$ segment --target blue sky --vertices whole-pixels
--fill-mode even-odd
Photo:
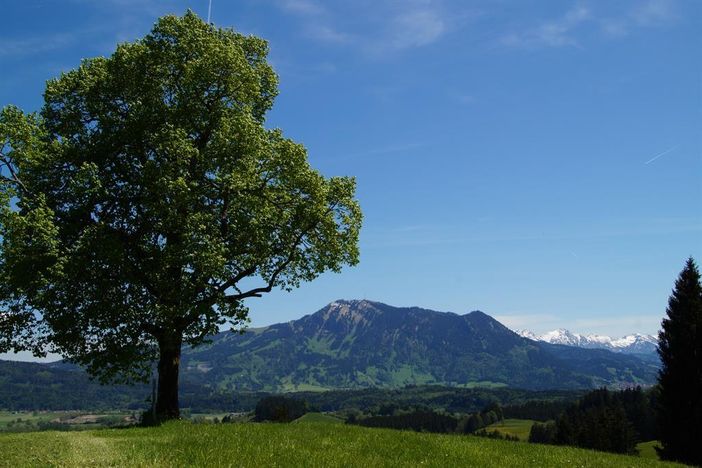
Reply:
[[[304,0],[213,0],[212,22],[270,40],[270,59],[280,77],[280,94],[266,124],[307,145],[311,164],[327,175],[355,175],[364,215],[360,264],[339,274],[329,274],[290,293],[279,292],[249,302],[254,327],[297,318],[339,298],[367,298],[395,305],[413,305],[461,313],[479,308],[513,327],[526,327],[538,332],[558,327],[613,335],[657,331],[674,280],[689,254],[702,261],[702,3],[694,0],[546,1],[357,0],[353,2]],[[0,105],[13,103],[27,110],[39,109],[45,80],[78,65],[81,58],[110,54],[117,42],[134,40],[146,34],[157,17],[190,9],[206,17],[208,0],[176,1],[123,0],[3,1],[0,40]]]

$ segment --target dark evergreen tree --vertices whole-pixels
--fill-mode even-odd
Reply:
[[[531,443],[551,444],[555,443],[557,431],[556,423],[552,421],[547,421],[549,422],[541,423],[537,422],[532,425],[528,440]]]
[[[290,422],[306,414],[309,410],[309,406],[306,401],[282,396],[270,396],[261,399],[257,404],[255,410],[255,421],[260,422],[264,421],[281,422]]]
[[[662,459],[673,460],[696,465],[702,465],[702,286],[700,282],[700,274],[694,260],[690,258],[677,280],[667,308],[667,317],[662,322],[662,329],[659,334],[659,353],[662,365],[659,375],[660,394],[658,400],[657,419],[662,448],[658,452]]]

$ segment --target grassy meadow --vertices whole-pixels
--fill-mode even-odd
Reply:
[[[188,466],[412,466],[542,467],[546,466],[635,467],[676,466],[649,459],[610,454],[568,447],[560,447],[494,440],[472,436],[440,435],[342,425],[327,421],[318,422],[319,415],[297,424],[193,424],[185,421],[168,423],[156,428],[107,429],[75,432],[0,433],[0,466],[155,466],[159,467]]]
[[[653,459],[658,459],[658,456],[655,447],[660,445],[658,441],[654,440],[655,441],[651,441],[639,443],[636,447],[641,457]]]
[[[534,423],[534,420],[516,419],[506,419],[500,422],[485,427],[487,431],[496,431],[502,434],[507,435],[516,436],[522,441],[528,441],[531,428]]]

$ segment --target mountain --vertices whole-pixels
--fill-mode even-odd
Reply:
[[[246,390],[285,391],[298,390],[318,390],[334,388],[399,387],[411,384],[437,384],[457,386],[506,386],[530,389],[568,389],[615,385],[650,384],[656,380],[657,365],[631,356],[599,349],[584,349],[530,340],[518,335],[484,313],[477,311],[462,315],[413,307],[402,308],[365,300],[340,300],[330,304],[315,313],[290,322],[249,330],[243,334],[221,333],[212,338],[211,344],[184,351],[182,362],[184,383],[198,384],[225,391]]]
[[[337,301],[312,314],[293,321],[249,330],[242,334],[227,332],[213,336],[209,344],[183,351],[180,388],[181,406],[195,408],[236,408],[251,392],[314,391],[333,389],[366,389],[370,387],[397,389],[410,385],[442,385],[456,387],[509,387],[530,390],[567,390],[609,386],[645,385],[655,383],[658,362],[643,360],[636,356],[599,349],[590,349],[536,341],[519,336],[489,316],[479,311],[461,315],[412,307],[402,308],[365,301]],[[63,362],[45,364],[7,361],[0,361],[0,407],[21,409],[142,408],[150,389],[147,385],[127,386],[102,386],[89,380],[84,371],[77,366]],[[455,404],[475,396],[455,397]]]
[[[594,349],[604,349],[629,354],[656,354],[658,343],[656,337],[652,335],[632,334],[616,339],[607,336],[590,334],[591,335],[583,335],[571,332],[565,329],[557,329],[538,336],[529,330],[516,330],[516,333],[521,336],[535,341]]]

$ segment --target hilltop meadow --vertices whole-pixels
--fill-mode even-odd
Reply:
[[[96,430],[76,432],[44,432],[0,434],[0,445],[3,455],[1,466],[129,466],[133,467],[210,466],[431,466],[530,467],[559,466],[607,466],[638,467],[681,466],[649,459],[567,447],[559,447],[489,439],[472,436],[431,434],[343,425],[327,418],[309,416],[298,424],[253,423],[213,424],[193,424],[186,421],[173,421],[158,427]]]

